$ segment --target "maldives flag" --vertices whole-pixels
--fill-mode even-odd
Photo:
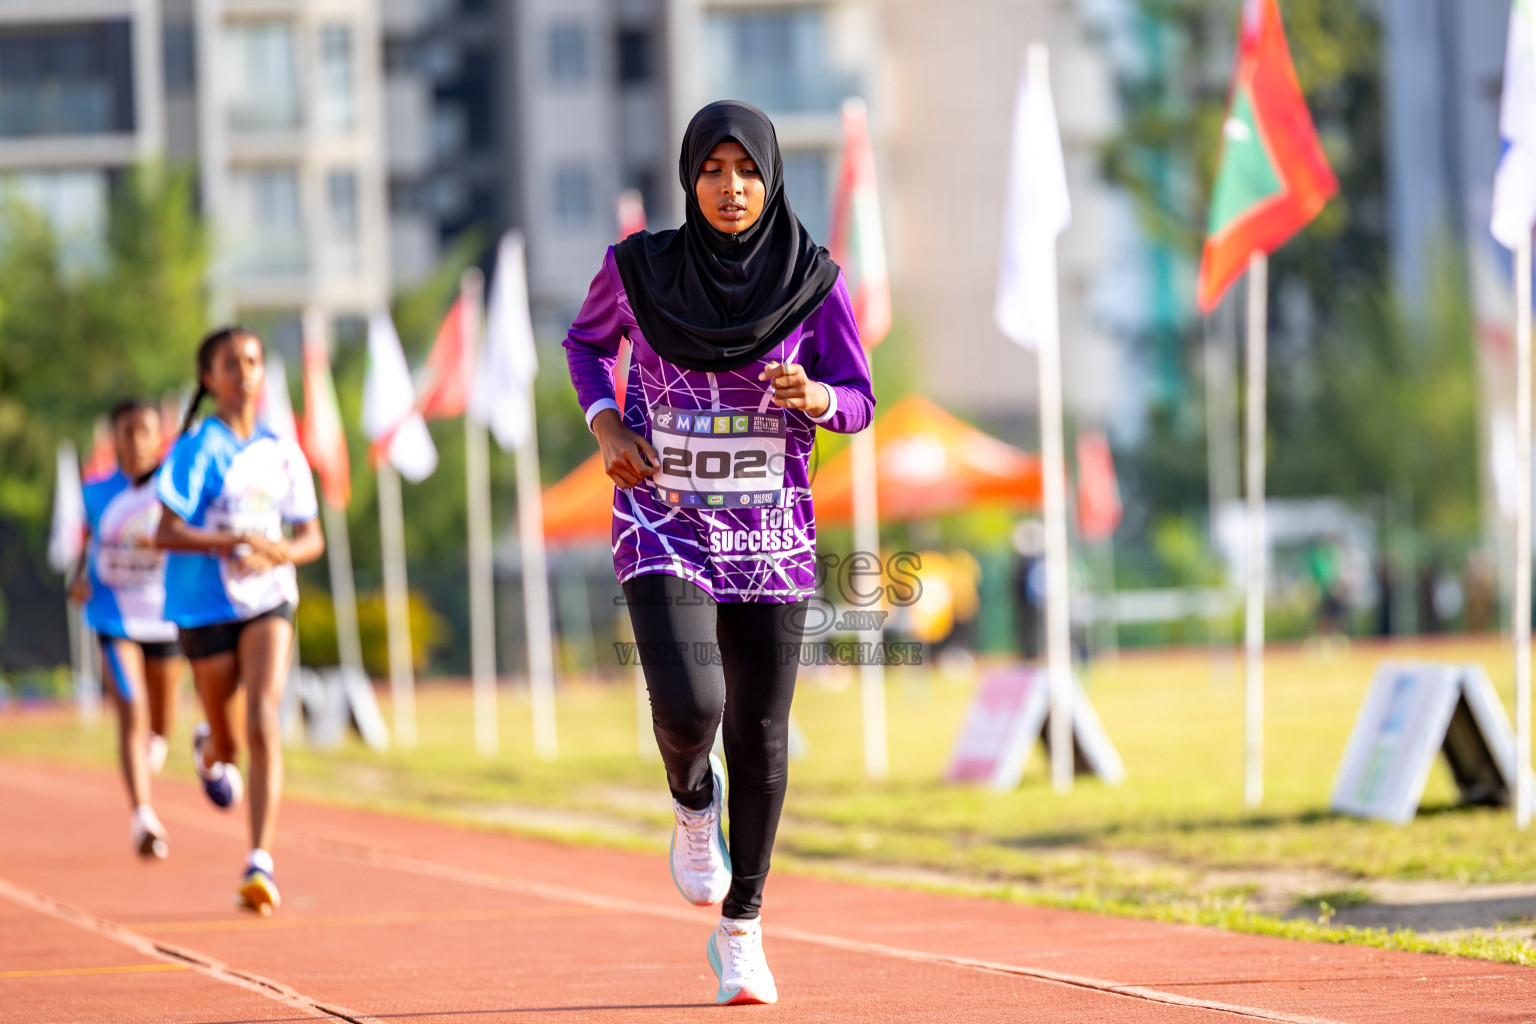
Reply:
[[[417,409],[426,420],[460,417],[468,409],[474,365],[473,335],[478,329],[478,314],[461,294],[451,307],[440,327],[435,342],[417,376]]]
[[[843,268],[862,344],[870,350],[883,340],[891,327],[890,289],[875,173],[874,157],[869,136],[866,105],[861,99],[849,98],[842,107],[844,146],[842,169],[834,200],[828,246],[833,258]]]
[[[1276,0],[1245,0],[1238,57],[1230,96],[1199,278],[1198,305],[1202,314],[1212,312],[1230,285],[1245,272],[1250,257],[1254,252],[1272,253],[1313,219],[1338,189],[1338,182],[1322,150],[1292,64]]]
[[[322,337],[306,331],[303,343],[303,375],[304,413],[299,429],[299,443],[310,465],[319,475],[324,500],[335,509],[344,509],[350,501],[350,466],[346,440],[340,416],[325,343]]]

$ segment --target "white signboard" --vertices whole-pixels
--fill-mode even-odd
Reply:
[[[1339,812],[1405,824],[1415,816],[1436,755],[1445,753],[1465,802],[1484,804],[1509,803],[1515,761],[1513,732],[1498,695],[1480,666],[1423,662],[1385,662],[1379,668],[1353,727],[1336,779],[1330,806]]]
[[[1044,667],[1015,665],[984,676],[954,748],[947,777],[950,782],[984,784],[1001,791],[1017,787],[1036,739],[1044,739],[1049,713],[1049,682]],[[1124,781],[1124,766],[1085,693],[1074,678],[1073,685],[1073,727],[1075,768],[1078,773],[1091,772],[1110,784]]]

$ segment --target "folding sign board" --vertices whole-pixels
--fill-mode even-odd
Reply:
[[[322,749],[338,747],[344,740],[349,726],[354,727],[367,745],[376,751],[389,747],[388,731],[376,701],[371,684],[364,673],[339,667],[318,670],[303,667],[290,674],[282,708],[284,737],[288,742],[306,739],[310,746]]]
[[[1044,667],[1015,665],[985,676],[972,703],[953,752],[947,777],[951,782],[986,784],[999,791],[1017,787],[1036,739],[1047,738],[1050,700],[1048,673]],[[1124,781],[1124,766],[1085,693],[1074,677],[1073,684],[1074,767],[1078,774],[1091,773],[1114,785]]]
[[[1516,757],[1513,730],[1496,691],[1480,666],[1423,662],[1384,662],[1379,668],[1354,724],[1335,783],[1330,806],[1339,812],[1405,824],[1415,816],[1436,755],[1444,753],[1465,803],[1490,805],[1507,804],[1511,801]]]

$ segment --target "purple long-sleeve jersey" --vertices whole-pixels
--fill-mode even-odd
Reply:
[[[616,575],[621,583],[645,573],[664,573],[692,581],[719,602],[792,602],[812,595],[815,587],[815,521],[808,470],[817,425],[841,433],[857,433],[871,422],[875,400],[846,285],[841,277],[819,309],[762,358],[733,372],[687,371],[660,358],[639,331],[610,247],[564,344],[574,387],[588,422],[605,408],[614,408],[613,374],[622,337],[633,345],[623,413],[624,425],[650,440],[664,458],[660,474],[632,489],[614,488],[612,546]],[[770,382],[757,379],[768,362],[794,362],[830,389],[832,402],[820,419],[772,405]]]

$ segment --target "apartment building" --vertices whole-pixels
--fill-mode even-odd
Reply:
[[[1114,127],[1113,81],[1105,57],[1093,42],[1079,6],[1040,0],[826,0],[816,3],[763,0],[671,0],[669,31],[675,53],[690,55],[671,64],[673,147],[691,111],[713,98],[732,97],[752,101],[774,117],[784,154],[786,186],[792,205],[815,237],[825,238],[841,143],[839,108],[844,98],[857,94],[869,102],[897,314],[914,337],[926,392],[951,407],[969,409],[1027,438],[1034,413],[1034,360],[996,330],[992,314],[1001,247],[1000,227],[1014,104],[1027,43],[1043,40],[1053,47],[1053,77],[1074,206],[1074,224],[1060,245],[1061,308],[1068,396],[1074,411],[1097,423],[1114,420],[1128,371],[1119,337],[1127,315],[1125,281],[1138,251],[1132,213],[1104,184],[1098,168],[1098,148]]]
[[[304,310],[317,310],[328,320],[363,315],[388,300],[388,265],[382,151],[378,28],[372,0],[0,0],[0,174],[73,237],[101,236],[112,182],[138,159],[196,162],[200,199],[213,231],[212,314],[259,321],[283,338],[292,336]]]
[[[507,227],[518,226],[528,239],[531,299],[542,334],[557,333],[575,313],[606,246],[615,240],[615,197],[626,188],[639,189],[653,215],[669,216],[674,161],[666,100],[666,0],[387,0],[384,6],[388,169],[395,283],[403,285],[419,280],[435,267],[449,244],[469,227],[480,227],[488,244]]]

